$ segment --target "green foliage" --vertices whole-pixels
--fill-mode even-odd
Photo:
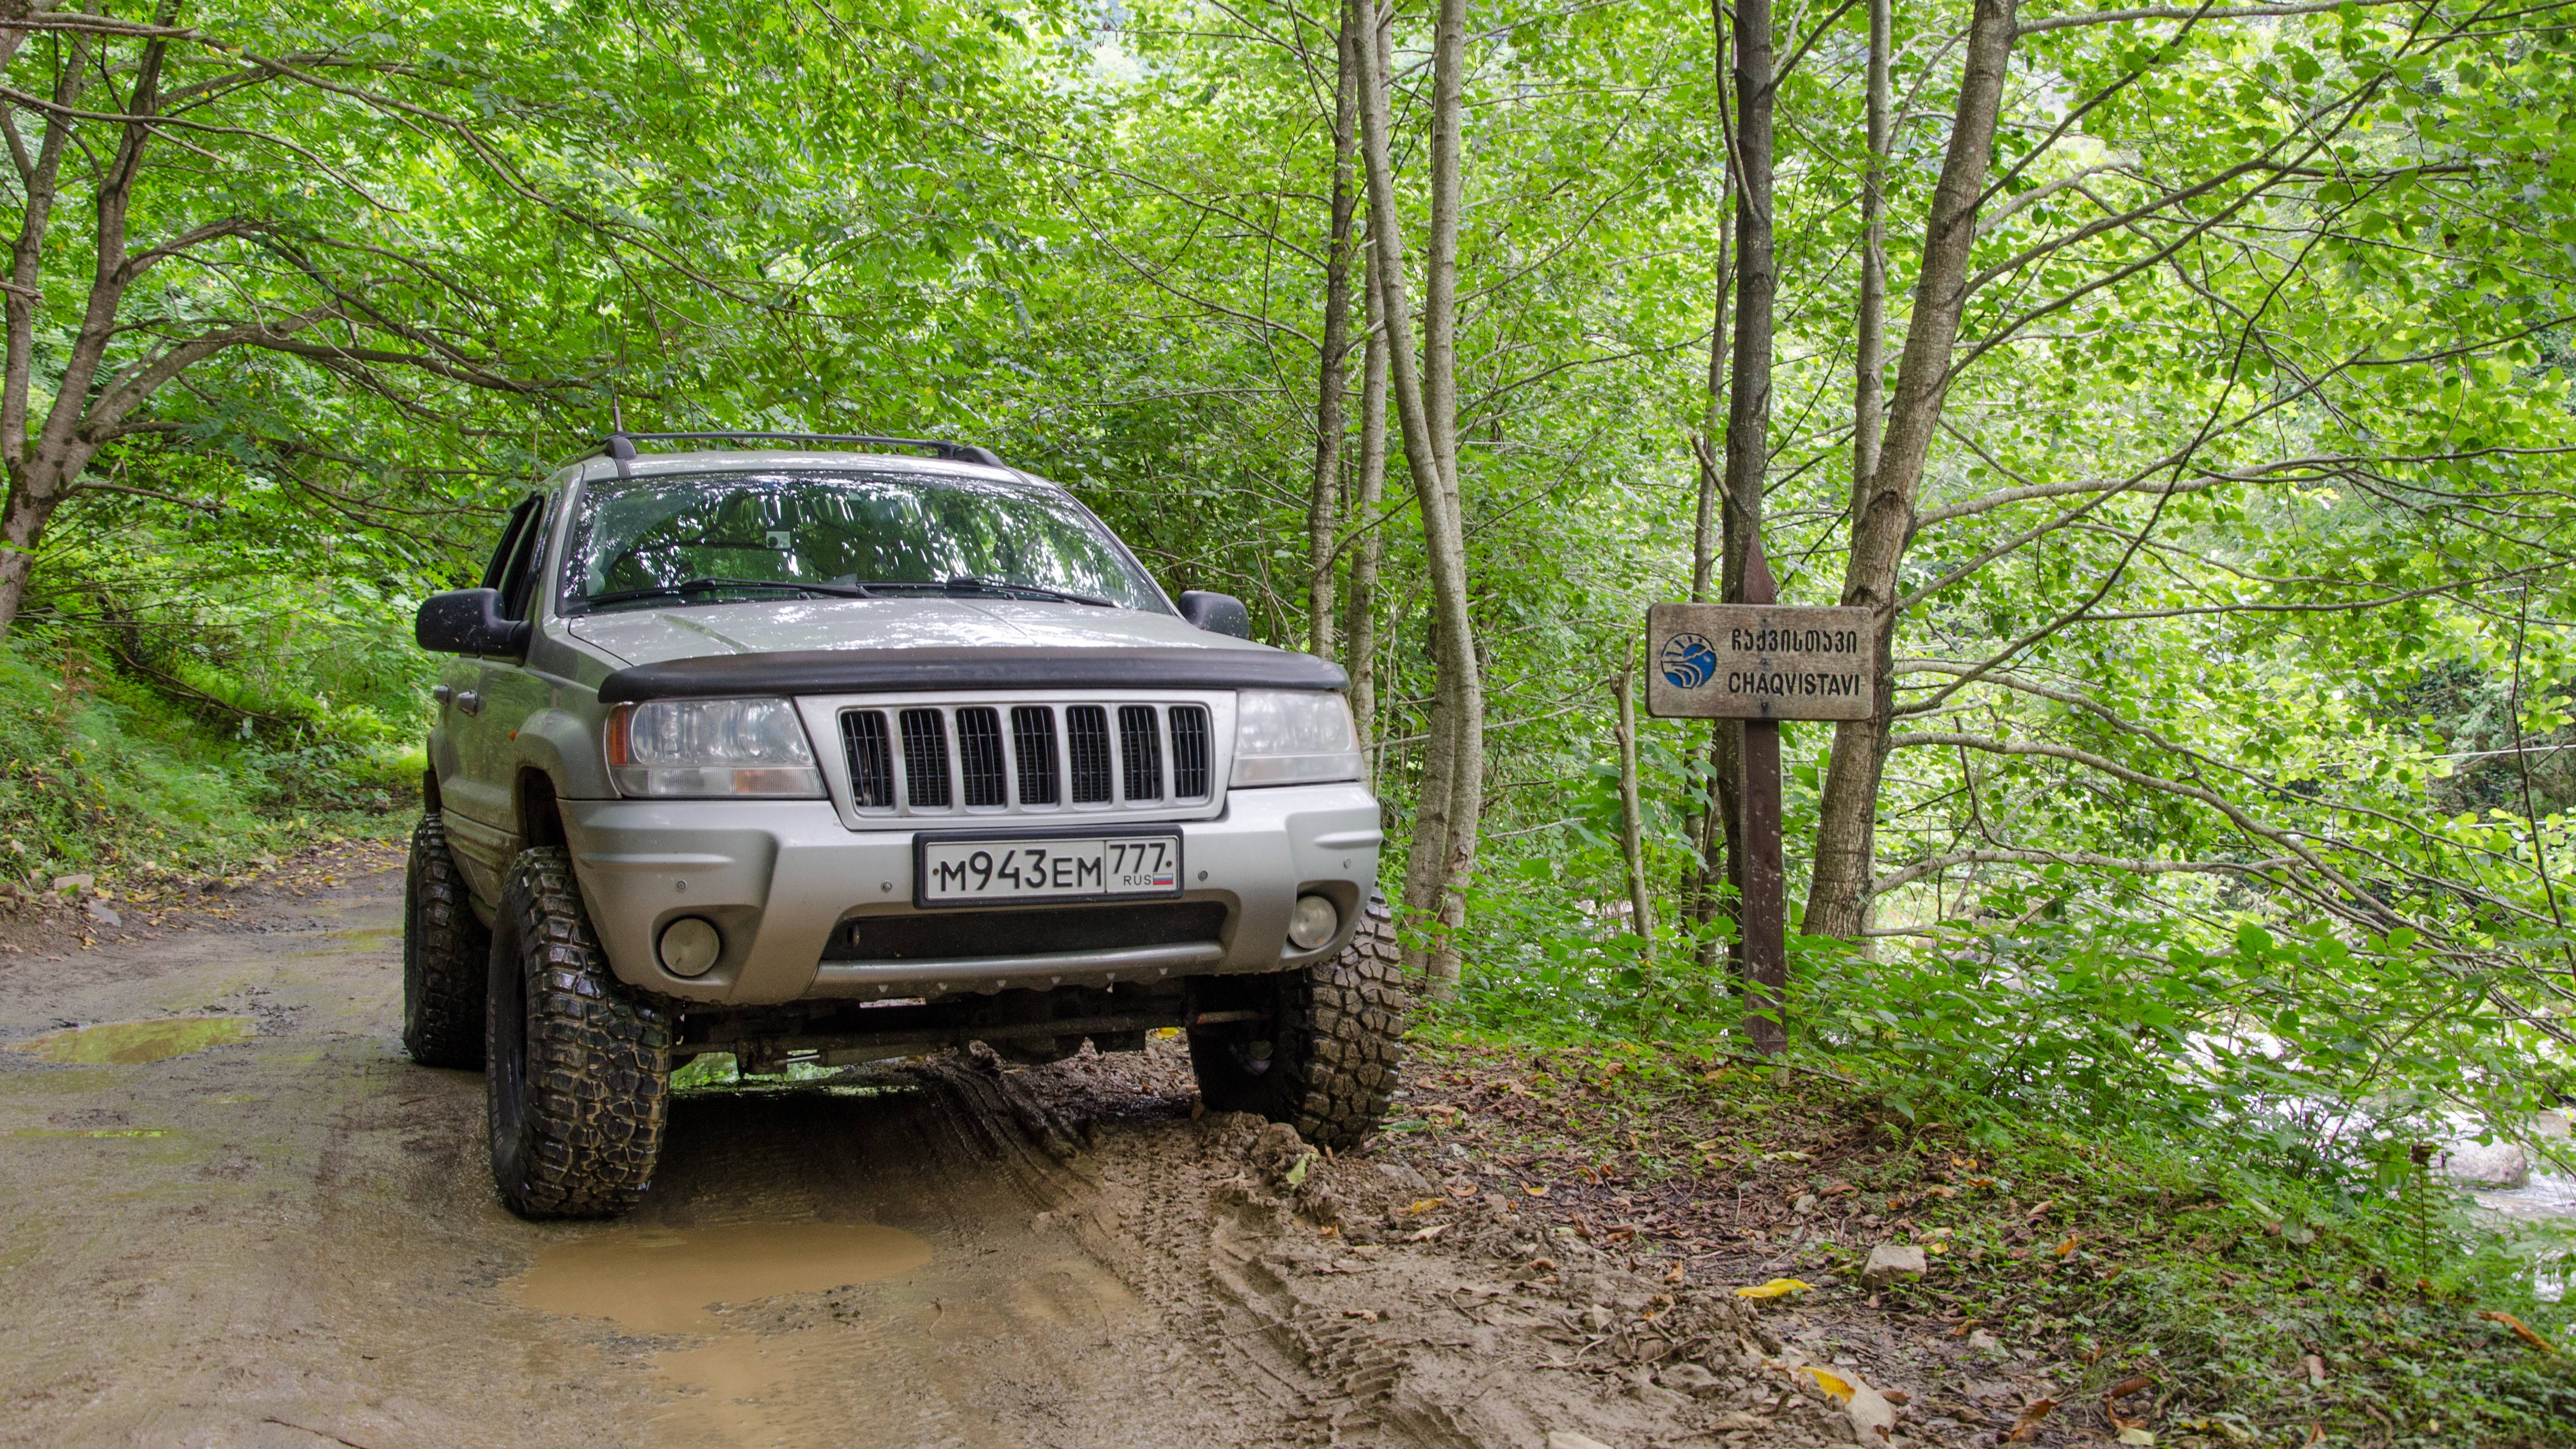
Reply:
[[[56,873],[216,874],[322,834],[379,835],[396,832],[402,822],[389,811],[416,799],[419,758],[344,738],[310,733],[283,745],[212,729],[152,689],[112,674],[82,648],[56,649],[15,641],[0,647],[0,838],[0,873],[44,885]]]

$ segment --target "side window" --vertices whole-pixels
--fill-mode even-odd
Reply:
[[[478,586],[484,588],[503,588],[507,570],[522,540],[522,535],[539,501],[538,496],[532,495],[517,504],[507,519],[499,542],[483,573]]]
[[[523,504],[522,522],[516,533],[497,587],[502,591],[501,612],[504,618],[517,620],[528,618],[535,574],[540,566],[547,531],[543,497],[533,496]]]

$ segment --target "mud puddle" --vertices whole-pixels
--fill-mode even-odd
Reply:
[[[194,1054],[248,1039],[257,1033],[256,1023],[245,1017],[189,1016],[106,1023],[49,1033],[12,1045],[10,1049],[53,1063],[87,1065],[130,1065],[157,1062]]]
[[[826,1361],[814,1329],[771,1335],[725,1319],[728,1310],[791,1295],[811,1294],[899,1277],[930,1264],[932,1244],[910,1232],[874,1224],[790,1222],[688,1229],[651,1227],[611,1229],[545,1249],[528,1271],[502,1286],[517,1303],[552,1315],[604,1319],[638,1335],[689,1335],[691,1346],[662,1350],[647,1358],[677,1398],[662,1413],[665,1430],[717,1434],[724,1443],[764,1444],[799,1427],[800,1380],[810,1366]]]

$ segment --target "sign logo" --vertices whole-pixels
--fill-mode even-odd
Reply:
[[[1708,683],[1717,671],[1717,661],[1713,644],[1702,634],[1685,632],[1670,636],[1660,654],[1659,665],[1665,680],[1675,688],[1696,689]]]

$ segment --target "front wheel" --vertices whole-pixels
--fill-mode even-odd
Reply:
[[[512,1211],[530,1219],[614,1216],[635,1205],[649,1185],[666,1123],[673,1023],[668,1012],[643,1000],[615,979],[586,919],[568,854],[558,847],[521,852],[506,879],[493,933],[486,1018],[487,1095],[492,1171],[503,1200]]]
[[[1192,1067],[1205,1104],[1215,1111],[1247,1111],[1294,1127],[1308,1142],[1341,1151],[1357,1146],[1383,1115],[1398,1083],[1408,1001],[1401,987],[1391,910],[1382,895],[1371,894],[1350,943],[1335,956],[1302,968],[1258,976],[1204,978],[1201,1006],[1261,1010],[1266,1020],[1196,1029],[1189,1034]]]

